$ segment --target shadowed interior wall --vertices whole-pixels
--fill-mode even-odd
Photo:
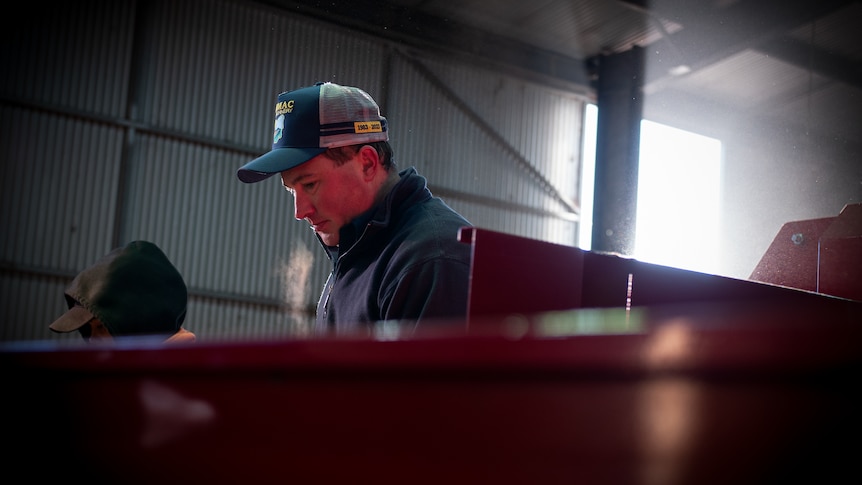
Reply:
[[[234,174],[238,167],[269,149],[273,104],[278,93],[324,80],[361,87],[376,98],[390,122],[392,144],[400,167],[414,166],[429,179],[430,189],[475,224],[486,228],[572,245],[577,242],[581,120],[585,97],[443,58],[259,4],[236,1],[155,1],[121,2],[91,0],[57,5],[53,8],[26,7],[6,20],[0,57],[4,70],[0,84],[0,222],[4,229],[0,244],[0,316],[4,321],[1,340],[50,339],[76,341],[80,336],[52,334],[46,326],[66,309],[62,290],[75,274],[113,248],[140,238],[159,244],[183,275],[191,293],[186,326],[204,340],[292,336],[304,333],[330,265],[307,226],[293,219],[293,202],[275,177],[257,184],[241,184]]]

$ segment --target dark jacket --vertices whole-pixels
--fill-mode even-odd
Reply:
[[[334,266],[318,302],[316,324],[316,332],[344,332],[359,328],[362,324],[390,320],[418,323],[420,319],[466,319],[471,252],[471,245],[457,241],[459,228],[472,225],[428,190],[425,178],[410,167],[399,174],[401,178],[381,203],[340,230],[338,248],[324,246]]]

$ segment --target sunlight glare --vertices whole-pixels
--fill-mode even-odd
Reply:
[[[719,272],[720,228],[721,144],[719,140],[644,120],[641,126],[635,254],[636,260],[713,274]]]

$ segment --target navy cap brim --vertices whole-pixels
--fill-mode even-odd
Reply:
[[[319,147],[303,148],[283,147],[285,148],[276,148],[265,154],[253,160],[237,170],[237,176],[239,180],[245,183],[253,183],[261,181],[273,175],[298,166],[323,153],[328,149]]]
[[[92,313],[82,306],[75,305],[53,322],[49,327],[53,331],[61,333],[71,332],[78,329],[91,320],[94,316]]]

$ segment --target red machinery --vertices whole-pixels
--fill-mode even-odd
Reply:
[[[862,300],[862,203],[846,205],[838,216],[789,222],[783,225],[749,278],[753,280],[858,300]]]
[[[33,480],[58,479],[96,483],[372,483],[376,484],[501,483],[741,484],[858,482],[862,402],[858,387],[862,373],[862,308],[858,301],[773,285],[688,272],[477,229],[463,231],[462,239],[474,247],[470,313],[467,321],[428,322],[416,329],[382,321],[364,334],[325,339],[204,343],[178,347],[140,340],[68,348],[42,342],[0,346],[6,420],[2,435],[6,474]]]

